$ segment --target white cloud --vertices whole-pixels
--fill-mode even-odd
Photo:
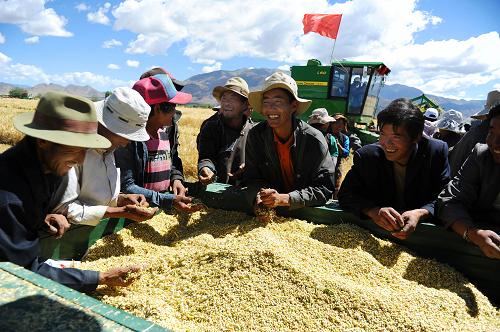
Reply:
[[[5,53],[0,52],[0,65],[3,65],[9,63],[11,60],[11,58],[4,54]]]
[[[60,74],[50,74],[46,73],[39,67],[31,65],[17,63],[13,63],[11,58],[0,52],[0,77],[7,82],[24,83],[28,84],[49,83],[54,83],[62,85],[67,85],[71,84],[78,85],[89,85],[100,90],[105,90],[120,86],[132,86],[133,82],[114,79],[108,76],[98,74],[90,72],[71,72]]]
[[[119,41],[114,39],[112,39],[110,40],[104,41],[102,47],[105,48],[112,48],[116,46],[121,46],[122,44],[123,43]]]
[[[127,66],[135,68],[139,67],[140,63],[139,61],[133,60],[127,60],[126,62]]]
[[[80,12],[82,11],[86,11],[90,10],[90,8],[87,4],[83,3],[81,3],[74,7]]]
[[[358,0],[332,4],[325,0],[276,0],[264,3],[248,0],[207,2],[203,0],[172,0],[167,3],[162,0],[124,0],[111,10],[115,20],[114,29],[132,31],[137,36],[128,45],[126,52],[134,54],[147,54],[154,55],[165,54],[174,43],[186,45],[183,51],[194,63],[202,63],[208,59],[213,63],[206,63],[205,70],[216,70],[215,62],[239,56],[262,58],[293,64],[304,64],[309,58],[317,58],[324,62],[329,62],[333,40],[311,33],[303,36],[302,19],[304,13],[343,13],[334,55],[336,59],[346,58],[356,60],[384,61],[393,70],[389,78],[389,83],[397,82],[423,88],[426,93],[457,94],[468,87],[497,79],[493,69],[500,67],[499,47],[500,39],[496,31],[466,40],[441,40],[416,43],[415,34],[442,22],[442,18],[417,9],[418,0]],[[197,8],[204,15],[192,15],[192,8]],[[222,16],[225,24],[220,24]]]
[[[116,70],[120,69],[120,66],[119,66],[115,64],[108,64],[107,68],[112,70]]]
[[[24,39],[25,43],[30,44],[34,44],[39,43],[39,37],[37,36],[31,36],[33,37],[26,38]]]
[[[283,71],[290,71],[290,66],[286,64],[283,65],[279,66],[276,68]]]
[[[6,40],[4,35],[0,32],[0,44],[1,44],[5,43],[5,39]]]
[[[222,66],[222,63],[220,62],[215,62],[211,65],[203,66],[202,68],[202,72],[205,73],[207,73],[220,70]]]
[[[110,24],[110,20],[108,16],[106,15],[109,11],[112,5],[108,2],[104,4],[104,6],[99,8],[97,12],[91,12],[87,14],[87,19],[89,22],[106,25]]]
[[[52,36],[67,37],[72,36],[72,33],[64,29],[67,22],[66,18],[57,14],[53,8],[45,8],[46,0],[9,0],[8,3],[3,2],[0,11],[0,23],[4,23],[18,25],[25,32],[32,35],[39,36],[48,35]]]
[[[493,89],[498,90],[500,90],[500,83],[495,84],[493,85]]]

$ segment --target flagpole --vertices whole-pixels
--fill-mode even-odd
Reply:
[[[334,41],[331,54],[330,60],[329,64],[331,65],[333,61],[333,56],[336,43],[337,39],[336,37],[334,40]]]

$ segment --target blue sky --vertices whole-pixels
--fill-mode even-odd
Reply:
[[[214,70],[232,70],[245,67],[285,68],[291,65],[305,63],[310,57],[328,61],[333,41],[313,33],[303,35],[301,19],[304,13],[342,13],[343,18],[335,51],[335,58],[359,59],[385,62],[392,70],[388,83],[400,83],[417,87],[428,93],[457,98],[484,99],[487,92],[495,88],[500,89],[500,24],[496,16],[500,8],[500,1],[492,0],[463,1],[433,0],[355,0],[351,1],[299,0],[270,0],[266,2],[212,0],[132,0],[116,1],[28,0],[20,1],[8,0],[3,2],[0,11],[0,82],[31,85],[43,83],[90,85],[100,90],[107,90],[120,85],[129,85],[144,71],[154,66],[161,66],[172,72],[179,79]]]

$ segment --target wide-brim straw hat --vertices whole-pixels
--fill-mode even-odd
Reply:
[[[146,126],[151,108],[137,91],[127,87],[120,87],[115,89],[111,95],[105,100],[94,103],[96,110],[98,121],[111,132],[124,138],[134,141],[148,141],[150,137],[146,130]]]
[[[493,90],[488,93],[486,102],[484,108],[480,111],[471,116],[471,118],[482,120],[486,119],[488,116],[489,111],[496,103],[500,102],[500,90]]]
[[[239,77],[233,77],[228,79],[224,86],[217,86],[213,89],[212,94],[219,104],[223,93],[227,91],[231,91],[236,93],[248,99],[249,92],[249,88],[247,82],[243,78]]]
[[[63,145],[87,148],[98,148],[105,149],[111,147],[111,142],[107,139],[97,133],[98,122],[94,105],[91,101],[85,98],[60,92],[47,92],[40,100],[34,113],[26,113],[16,116],[13,121],[15,128],[26,135]]]
[[[312,102],[311,100],[303,99],[298,97],[298,90],[297,85],[294,79],[288,75],[281,72],[275,72],[270,76],[265,79],[263,86],[261,90],[255,91],[249,93],[249,102],[254,111],[261,113],[262,107],[263,94],[268,91],[273,89],[280,88],[284,89],[288,91],[292,94],[299,104],[295,115],[299,115],[303,113],[308,109]]]

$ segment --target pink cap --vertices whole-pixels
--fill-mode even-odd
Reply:
[[[133,89],[139,92],[146,102],[147,104],[152,105],[166,102],[174,104],[188,104],[192,99],[192,95],[184,92],[177,91],[170,77],[165,74],[157,74],[157,75],[144,78],[138,81],[134,84]]]

